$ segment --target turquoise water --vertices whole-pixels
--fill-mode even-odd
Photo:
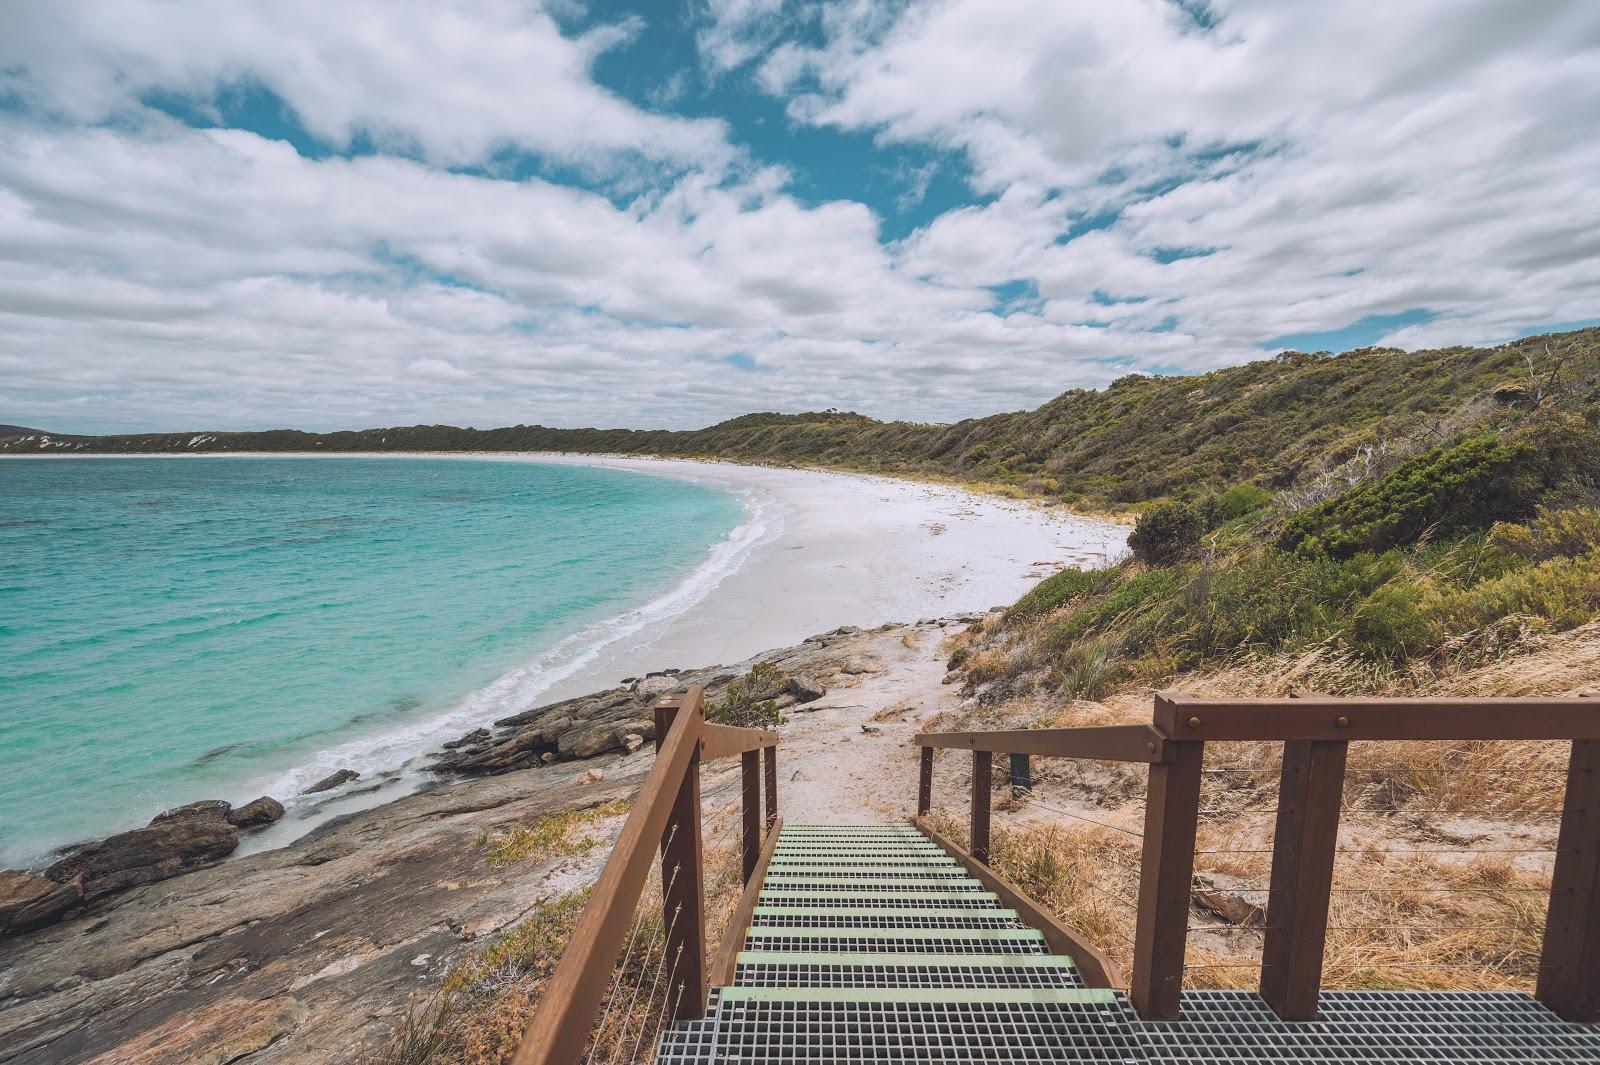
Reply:
[[[622,635],[677,608],[744,518],[740,500],[718,489],[631,472],[571,466],[443,460],[190,458],[0,462],[0,865],[28,864],[61,844],[141,824],[161,808],[199,798],[249,799],[253,788],[297,789],[336,762],[371,770],[514,707],[600,639]],[[604,622],[666,595],[645,614]]]

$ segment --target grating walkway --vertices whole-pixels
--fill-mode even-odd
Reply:
[[[1600,1062],[1600,1034],[1593,1027],[1565,1024],[1529,996],[1504,992],[1323,992],[1323,1021],[1281,1023],[1253,992],[1186,992],[1182,1020],[1166,1023],[1141,1023],[1120,992],[1084,988],[1071,959],[1050,953],[1041,933],[1028,928],[952,858],[909,826],[784,825],[738,962],[735,985],[717,990],[706,1018],[672,1028],[663,1037],[657,1060],[662,1065],[788,1065],[859,1062],[877,1065],[1075,1062],[1132,1065],[1222,1065],[1226,1063],[1431,1063]]]

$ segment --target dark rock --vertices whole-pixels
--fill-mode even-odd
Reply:
[[[823,697],[827,692],[825,685],[815,678],[804,674],[790,674],[785,681],[785,688],[798,704],[814,701]]]
[[[1247,900],[1239,892],[1220,885],[1206,877],[1196,875],[1193,879],[1192,901],[1196,906],[1221,918],[1231,924],[1247,927],[1259,927],[1265,924],[1266,913],[1262,906]]]
[[[301,794],[306,795],[315,794],[328,791],[359,778],[359,772],[346,768],[342,768],[305,789]]]
[[[238,847],[237,829],[224,821],[191,819],[159,822],[146,828],[126,832],[78,848],[45,870],[44,876],[62,885],[82,877],[83,898],[89,901],[145,883],[163,880],[219,861]]]
[[[561,754],[573,758],[588,758],[616,749],[624,749],[624,743],[619,730],[609,723],[600,723],[581,729],[574,729],[562,735],[558,747]]]
[[[84,896],[82,877],[76,877],[64,883],[19,871],[3,870],[0,874],[0,936],[12,935],[57,922],[68,910],[82,904]]]
[[[225,819],[236,828],[256,828],[276,822],[284,816],[285,810],[281,803],[269,796],[263,796],[230,811]]]
[[[226,821],[232,808],[229,802],[221,800],[202,800],[164,811],[151,820],[150,826],[168,822],[195,820]]]
[[[433,772],[467,774],[495,774],[528,767],[540,763],[540,756],[556,745],[552,731],[558,733],[571,726],[571,718],[560,718],[546,725],[526,728],[491,746],[462,752],[439,760],[431,768]]]
[[[444,749],[455,750],[464,747],[475,747],[480,746],[489,741],[492,735],[488,729],[480,727],[456,740],[447,742],[443,745]]]

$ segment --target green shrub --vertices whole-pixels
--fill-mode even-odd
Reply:
[[[1451,633],[1464,633],[1507,617],[1524,616],[1543,622],[1550,630],[1563,631],[1593,620],[1600,612],[1600,550],[1577,558],[1557,558],[1509,572],[1453,592],[1438,607],[1442,626]]]
[[[1252,482],[1245,482],[1233,486],[1211,499],[1209,509],[1210,524],[1214,527],[1225,524],[1265,508],[1272,502],[1273,494],[1266,489]]]
[[[1357,605],[1350,618],[1345,635],[1347,644],[1354,650],[1370,658],[1400,661],[1427,654],[1439,645],[1441,634],[1438,594],[1425,586],[1397,579],[1378,588]]]
[[[1155,506],[1141,515],[1128,542],[1135,558],[1149,566],[1169,566],[1196,556],[1207,525],[1204,515],[1195,507],[1186,503],[1168,501]]]
[[[729,682],[722,699],[709,703],[705,711],[706,719],[715,723],[753,728],[772,729],[786,723],[786,719],[777,706],[775,699],[781,692],[787,679],[781,670],[769,663],[758,663],[742,678]]]
[[[1495,521],[1515,521],[1530,513],[1543,493],[1552,486],[1547,461],[1528,440],[1493,434],[1471,437],[1455,447],[1436,449],[1407,461],[1380,478],[1360,484],[1338,496],[1291,517],[1279,541],[1287,549],[1320,549],[1337,558],[1348,558],[1361,551],[1377,551],[1414,543],[1430,529],[1445,533],[1487,526]]]
[[[1560,557],[1577,557],[1600,549],[1600,507],[1575,507],[1562,510],[1541,509],[1535,517],[1523,525],[1500,523],[1491,528],[1489,539],[1492,544],[1516,556],[1531,561],[1538,562]]]
[[[1007,612],[1007,618],[1019,618],[1039,616],[1051,612],[1066,603],[1102,586],[1106,578],[1106,571],[1070,568],[1062,570],[1048,577],[1022,596]]]

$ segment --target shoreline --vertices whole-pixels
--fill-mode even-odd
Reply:
[[[438,784],[427,765],[443,743],[479,726],[535,707],[612,687],[622,678],[673,668],[700,668],[743,660],[846,624],[861,627],[983,611],[1013,601],[1038,580],[1065,565],[1100,565],[1121,556],[1128,529],[1102,520],[951,486],[879,475],[753,463],[538,452],[231,453],[195,455],[48,455],[44,459],[369,459],[515,462],[591,466],[700,483],[731,492],[743,503],[745,519],[675,586],[652,600],[587,626],[436,712],[392,729],[340,739],[289,770],[242,775],[236,801],[272,794],[289,809],[282,821],[241,841],[238,856],[287,845],[331,821],[375,808]],[[361,771],[360,780],[323,796],[302,796],[309,784],[347,766]]]

